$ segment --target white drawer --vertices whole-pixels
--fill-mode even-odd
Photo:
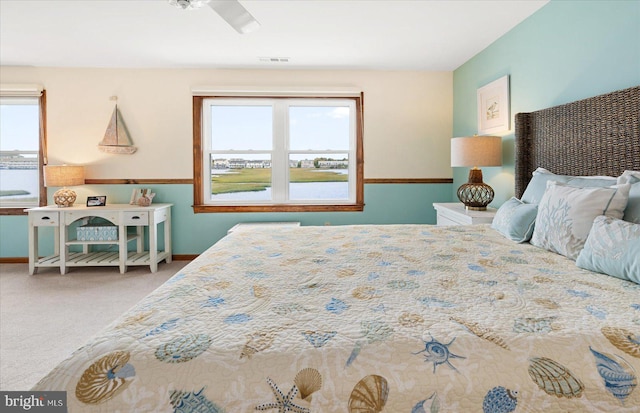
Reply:
[[[148,211],[124,211],[123,214],[123,225],[147,226],[149,225],[149,215]]]
[[[29,216],[32,221],[34,226],[59,226],[59,214],[57,211],[53,212],[45,211],[40,212],[30,212]]]
[[[109,210],[95,209],[87,208],[86,210],[72,211],[64,211],[65,220],[65,224],[69,225],[76,221],[84,218],[97,217],[102,218],[118,226],[118,212]]]
[[[169,208],[165,208],[160,210],[155,211],[154,216],[155,223],[165,222],[167,219],[170,212]]]
[[[452,226],[461,225],[460,223],[452,220],[438,213],[437,218],[437,225],[440,226]]]

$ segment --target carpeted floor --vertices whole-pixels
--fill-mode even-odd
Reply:
[[[181,269],[189,261],[175,261],[170,264],[160,263],[157,273],[151,274],[148,267],[129,267],[127,274],[120,274],[116,267],[71,268],[67,275],[61,275],[57,269],[42,268],[33,276],[28,275],[28,264],[0,264],[0,390],[28,390],[41,378],[74,350],[82,345],[92,336]]]

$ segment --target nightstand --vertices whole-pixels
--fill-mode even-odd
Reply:
[[[484,211],[466,210],[465,205],[459,202],[457,203],[434,203],[433,205],[437,212],[437,226],[456,225],[491,224],[496,213],[497,209],[489,207]]]

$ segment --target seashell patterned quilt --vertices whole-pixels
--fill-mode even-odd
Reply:
[[[487,226],[367,225],[360,226],[256,228],[239,229],[220,241],[76,351],[38,383],[33,390],[66,390],[70,412],[406,412],[620,412],[640,412],[640,285],[577,268],[573,261],[530,245],[512,243]]]

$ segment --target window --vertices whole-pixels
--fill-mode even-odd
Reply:
[[[194,212],[235,211],[356,211],[363,209],[363,182],[361,97],[223,97],[195,96],[194,101]]]
[[[23,208],[46,205],[46,191],[44,187],[42,177],[45,137],[45,92],[38,86],[21,85],[17,87],[2,85],[0,97],[0,215],[14,215],[23,214]]]

